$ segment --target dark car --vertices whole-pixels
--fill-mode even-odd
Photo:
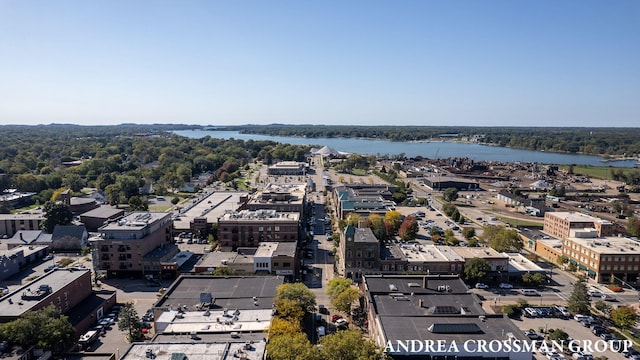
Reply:
[[[600,336],[602,334],[606,332],[606,328],[603,328],[605,327],[599,325],[595,325],[592,329],[592,333],[596,335],[596,336]]]
[[[609,333],[605,333],[607,332],[600,334],[600,338],[606,341],[612,340],[614,339],[612,335]]]

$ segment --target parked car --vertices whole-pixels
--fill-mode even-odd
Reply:
[[[606,341],[612,340],[615,338],[609,333],[605,333],[607,332],[600,334],[600,338]]]
[[[53,255],[49,254],[50,255],[46,255],[45,258],[44,256],[42,260],[44,261],[48,261],[53,259]]]
[[[500,283],[499,286],[499,288],[504,289],[512,289],[513,287],[514,286],[508,283]]]
[[[598,325],[594,325],[592,329],[592,333],[596,335],[596,336],[600,336],[602,334],[606,332],[606,328],[603,328],[605,327]]]
[[[532,340],[540,340],[544,338],[541,335],[534,331],[525,331],[525,336]]]
[[[346,326],[348,325],[348,321],[346,319],[342,318],[335,321],[336,326]]]
[[[524,309],[524,313],[525,317],[537,317],[539,316],[537,311],[533,308],[528,307]]]
[[[335,323],[338,320],[343,318],[342,316],[338,314],[334,314],[333,316],[332,314],[331,321]]]
[[[488,289],[489,287],[489,286],[483,283],[477,283],[475,286],[476,289]]]
[[[555,312],[557,317],[567,319],[571,318],[571,314],[569,313],[565,307],[561,306],[555,306],[554,309]]]
[[[614,297],[610,295],[604,294],[602,294],[601,299],[604,301],[616,301],[618,300]]]

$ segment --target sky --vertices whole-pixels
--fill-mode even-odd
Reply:
[[[0,0],[0,124],[34,124],[67,123],[86,125],[112,125],[124,123],[158,123],[220,125],[262,124],[519,126],[640,127],[640,0],[548,0],[392,1],[362,0],[310,1],[262,0],[224,1],[98,0],[94,1]]]

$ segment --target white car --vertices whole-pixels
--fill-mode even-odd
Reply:
[[[477,283],[475,286],[476,289],[488,289],[489,287],[489,286],[483,283]]]
[[[587,292],[588,295],[592,297],[602,297],[603,295],[603,293],[601,291],[593,289],[589,289]]]
[[[499,286],[499,288],[504,289],[512,289],[513,287],[514,286],[508,283],[500,283]]]
[[[336,327],[337,326],[346,326],[348,325],[348,321],[346,319],[342,318],[335,320]]]

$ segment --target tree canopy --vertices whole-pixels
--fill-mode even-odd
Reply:
[[[19,319],[0,325],[0,333],[3,338],[26,347],[33,345],[46,350],[50,350],[56,353],[63,350],[68,345],[70,345],[75,334],[75,330],[66,316],[60,314],[53,304],[48,307],[37,311],[29,311],[22,315]],[[62,343],[63,348],[59,348]]]
[[[635,308],[628,306],[621,306],[617,308],[612,310],[611,310],[610,314],[611,318],[616,326],[626,329],[633,327],[637,322],[637,313]]]
[[[48,233],[52,233],[56,225],[70,225],[73,219],[73,214],[70,209],[67,205],[61,202],[49,202],[51,201],[45,203],[44,208],[45,220],[42,224],[43,230]]]
[[[486,225],[483,229],[482,239],[492,248],[499,252],[519,252],[524,246],[523,240],[515,229],[508,229],[502,226]]]
[[[305,312],[311,312],[315,311],[316,305],[316,301],[315,294],[302,283],[296,282],[298,283],[285,283],[278,286],[275,301],[276,306],[277,306],[286,300],[297,302]]]
[[[491,268],[491,266],[488,260],[481,258],[471,258],[466,261],[464,269],[465,278],[470,281],[480,281],[485,280]]]
[[[589,296],[588,296],[584,278],[580,277],[576,282],[573,289],[567,302],[567,306],[568,310],[575,314],[588,314],[590,311]]]

